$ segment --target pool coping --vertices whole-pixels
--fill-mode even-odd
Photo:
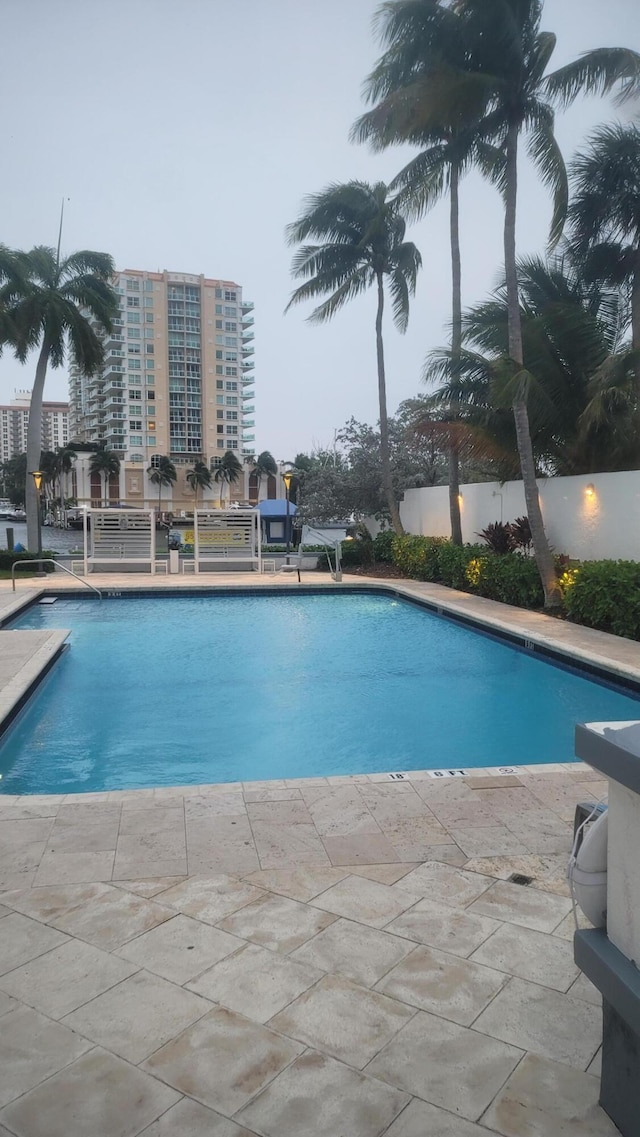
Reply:
[[[435,584],[358,576],[344,579],[339,585],[328,579],[305,581],[300,585],[287,579],[285,587],[288,591],[318,594],[326,590],[391,594],[482,632],[493,634],[526,651],[536,652],[559,663],[595,673],[599,677],[640,689],[640,646],[636,642],[562,621],[552,617],[477,597]],[[62,629],[51,633],[51,642],[35,651],[8,683],[0,680],[0,735],[5,731],[63,651],[70,631]],[[207,582],[178,581],[160,585],[154,580],[113,580],[114,574],[94,574],[95,584],[109,594],[167,595],[263,592],[280,595],[284,584],[261,579],[257,589],[255,580]],[[467,774],[444,770],[391,771],[364,775],[347,775],[314,779],[294,779],[295,783],[346,784],[356,781],[419,780],[429,777],[467,777],[515,775],[519,772],[556,773],[579,769],[578,763],[541,763],[534,766],[509,765],[471,769]],[[4,627],[5,623],[46,595],[86,596],[84,589],[62,582],[56,584],[49,578],[45,585],[7,596],[6,589],[0,590],[0,631],[16,637],[29,635],[29,631],[11,630]],[[207,784],[207,792],[238,790],[245,782]],[[149,788],[138,790],[104,791],[105,793],[148,794]],[[85,801],[87,794],[50,795]],[[158,792],[176,793],[181,787],[158,787]],[[245,783],[254,790],[256,783]]]

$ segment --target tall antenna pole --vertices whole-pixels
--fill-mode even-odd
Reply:
[[[65,200],[63,195],[61,202],[60,220],[58,241],[57,250],[56,267],[58,268],[60,263],[61,241],[63,228],[64,210],[64,204]]]

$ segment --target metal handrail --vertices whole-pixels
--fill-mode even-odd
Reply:
[[[102,592],[97,588],[59,562],[51,558],[38,558],[31,560],[23,560],[14,562],[12,566],[12,591],[15,592],[15,570],[26,565],[43,564],[47,563],[52,564],[57,568],[63,570],[93,591],[98,595],[100,600],[103,600]]]
[[[329,545],[322,533],[307,524],[306,528],[308,533],[315,534],[316,537],[323,546],[327,557],[328,565],[331,577],[336,582],[340,582],[342,578],[341,569],[341,541],[337,540],[333,543],[333,550],[335,558],[335,571],[331,566],[331,558],[329,549]],[[303,544],[300,542],[299,548],[303,549]]]

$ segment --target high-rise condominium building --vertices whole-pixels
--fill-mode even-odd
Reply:
[[[10,404],[0,406],[0,463],[27,451],[27,435],[31,396],[30,391],[16,391],[14,399]],[[42,450],[54,450],[58,447],[66,446],[69,438],[69,404],[61,401],[43,402],[42,415]]]
[[[128,270],[118,273],[115,283],[120,297],[120,311],[111,334],[105,339],[106,359],[102,373],[90,378],[74,367],[70,376],[70,437],[85,441],[101,441],[118,453],[125,464],[153,464],[154,456],[167,455],[177,465],[191,466],[199,459],[211,466],[229,449],[237,453],[239,460],[253,453],[254,424],[253,304],[242,299],[242,287],[232,282],[181,273]]]

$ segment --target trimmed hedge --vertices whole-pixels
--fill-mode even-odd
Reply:
[[[640,640],[640,563],[628,561],[609,561],[584,562],[566,570],[560,578],[566,611],[573,622],[635,640]]]
[[[440,583],[456,589],[525,608],[542,607],[543,593],[535,561],[517,554],[496,555],[485,545],[456,546],[447,539],[405,535],[394,538],[394,563],[408,576],[414,579]]]
[[[38,555],[28,551],[20,552],[10,552],[7,550],[0,550],[0,571],[11,571],[12,565],[16,562],[28,560],[35,560]],[[56,553],[49,550],[42,550],[42,558],[55,558]],[[44,566],[44,572],[54,572],[54,566],[46,564]],[[33,572],[37,568],[33,565]]]

